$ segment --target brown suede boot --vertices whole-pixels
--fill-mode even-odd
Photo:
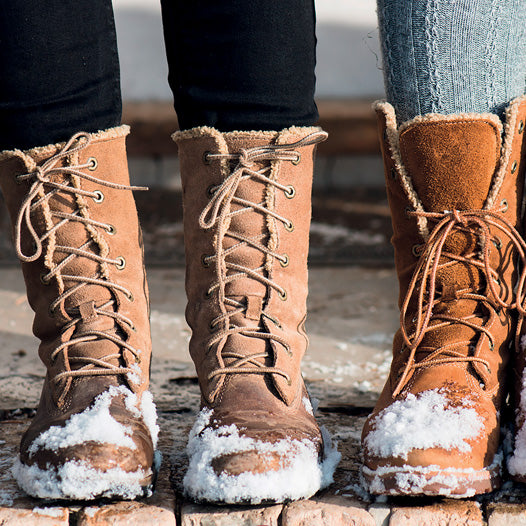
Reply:
[[[391,372],[380,398],[363,431],[364,464],[363,473],[372,493],[383,494],[445,495],[459,497],[492,491],[499,485],[502,455],[499,451],[500,408],[507,391],[506,368],[515,336],[517,252],[524,262],[525,245],[518,232],[522,195],[522,174],[518,168],[522,153],[522,127],[518,123],[526,116],[526,101],[520,98],[509,106],[501,145],[502,124],[496,116],[488,114],[428,115],[416,118],[397,129],[393,107],[385,103],[377,104],[385,166],[387,190],[392,213],[396,265],[400,287],[401,329],[395,334]]]
[[[280,501],[310,496],[331,481],[336,452],[323,464],[324,440],[313,415],[312,408],[300,372],[300,362],[308,343],[304,328],[307,292],[307,260],[314,145],[327,137],[317,128],[292,128],[277,132],[234,132],[222,134],[211,128],[198,128],[174,134],[174,139],[179,145],[183,190],[185,245],[187,264],[186,287],[188,302],[186,316],[193,333],[189,349],[196,366],[202,395],[202,410],[192,431],[188,446],[190,465],[184,481],[187,494],[197,500],[240,502]]]
[[[157,436],[156,413],[148,388],[151,347],[148,313],[148,296],[142,254],[141,234],[128,176],[125,143],[128,127],[124,126],[95,134],[79,133],[65,144],[52,145],[23,152],[17,150],[0,153],[0,183],[12,220],[16,249],[22,264],[29,302],[35,313],[33,332],[41,341],[39,353],[48,370],[36,416],[21,441],[20,458],[15,467],[15,475],[20,486],[30,495],[45,498],[90,499],[100,496],[134,498],[150,491],[154,476],[152,467]]]

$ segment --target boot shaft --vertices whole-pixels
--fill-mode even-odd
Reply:
[[[290,403],[301,390],[299,364],[307,346],[303,325],[306,315],[308,238],[311,212],[311,196],[314,144],[293,145],[311,134],[321,134],[318,128],[293,128],[279,132],[234,132],[222,134],[206,127],[176,134],[174,138],[179,146],[183,187],[185,245],[187,264],[186,288],[188,297],[187,318],[193,332],[190,349],[197,368],[204,398],[210,402],[216,397],[225,381],[225,374],[209,377],[215,370],[231,366],[239,359],[220,350],[232,348],[242,355],[261,355],[257,360],[262,366],[286,371],[286,375],[272,374],[272,381],[281,398]],[[225,339],[215,341],[217,333],[225,335]],[[253,380],[264,384],[263,374]],[[251,335],[250,331],[268,335],[263,337]],[[216,346],[216,352],[210,352],[210,341]],[[234,325],[238,332],[229,331]]]

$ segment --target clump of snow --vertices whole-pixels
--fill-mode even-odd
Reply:
[[[521,417],[520,420],[522,424],[515,432],[513,453],[508,459],[507,464],[509,473],[514,476],[526,476],[526,369],[522,374],[522,381],[519,405],[516,409],[517,417]],[[522,336],[520,342],[521,349],[524,353],[526,342],[526,336]]]
[[[120,497],[126,499],[133,499],[152,492],[147,487],[146,481],[151,477],[151,470],[146,471],[127,472],[119,468],[113,468],[106,471],[96,470],[87,463],[78,461],[69,461],[57,468],[53,467],[43,470],[34,465],[26,466],[17,459],[13,468],[13,473],[19,485],[25,492],[34,497],[53,499],[89,500],[100,497]]]
[[[132,428],[122,424],[112,417],[110,407],[114,397],[123,396],[126,407],[134,417],[142,418],[150,433],[154,448],[156,448],[159,428],[156,422],[157,417],[152,395],[147,391],[143,393],[139,404],[137,395],[124,386],[112,387],[97,397],[93,404],[82,412],[71,416],[64,426],[53,426],[42,433],[33,441],[28,450],[29,456],[34,457],[40,449],[57,452],[61,449],[90,442],[105,444],[114,444],[131,450],[138,448],[132,438]],[[30,495],[42,498],[58,498],[89,499],[98,496],[121,496],[125,498],[134,498],[143,494],[142,481],[152,473],[151,468],[147,474],[142,470],[135,472],[126,472],[119,468],[113,468],[104,472],[96,470],[85,461],[71,460],[58,467],[51,465],[46,469],[25,465],[18,460],[13,468],[13,473],[19,484]],[[82,479],[83,488],[77,487]]]
[[[314,416],[314,412],[313,407],[309,398],[306,396],[307,397],[303,397],[302,401],[306,412],[312,416]]]
[[[46,516],[55,517],[61,517],[64,513],[64,509],[62,508],[56,508],[44,507],[46,508],[35,507],[32,511],[37,514]]]
[[[456,449],[461,452],[468,453],[472,449],[468,441],[479,436],[484,427],[482,419],[476,410],[472,401],[466,400],[459,405],[453,404],[446,394],[438,389],[421,392],[417,395],[409,394],[402,400],[398,400],[380,412],[373,421],[371,430],[365,439],[364,444],[370,454],[383,458],[396,457],[407,459],[409,452],[415,449],[424,449],[436,447],[448,450]]]
[[[112,388],[98,396],[93,405],[82,412],[71,416],[64,426],[53,426],[42,433],[33,441],[28,451],[31,458],[40,448],[54,451],[76,445],[82,444],[89,441],[99,443],[113,444],[132,449],[136,449],[136,445],[131,436],[132,431],[130,427],[124,426],[113,418],[109,410],[112,399],[118,392],[124,394],[128,391],[125,387]]]
[[[333,480],[333,473],[341,457],[326,430],[322,428],[324,447],[323,459],[320,463],[316,445],[307,439],[301,440],[285,439],[272,443],[257,440],[243,436],[235,425],[225,426],[214,429],[208,426],[213,413],[210,409],[204,408],[199,414],[190,435],[187,448],[190,464],[184,479],[185,493],[193,499],[229,503],[246,503],[257,504],[267,500],[278,502],[310,497],[320,489],[329,485]],[[276,454],[285,460],[281,469],[260,473],[251,473],[247,472],[234,476],[225,473],[217,474],[212,467],[212,460],[225,455],[256,450],[261,455]]]
[[[85,507],[83,511],[85,515],[86,515],[89,517],[94,517],[96,514],[98,510],[98,508],[94,507]]]

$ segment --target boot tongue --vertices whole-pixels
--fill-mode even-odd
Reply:
[[[429,212],[441,212],[445,210],[455,210],[482,209],[488,195],[500,155],[501,140],[499,131],[493,122],[481,119],[470,121],[458,120],[415,123],[400,133],[400,149],[402,160],[424,209]]]
[[[490,190],[500,155],[501,140],[499,130],[493,122],[481,118],[468,121],[464,119],[414,123],[400,133],[400,148],[401,158],[418,197],[426,212],[439,212],[457,210],[478,210],[483,208]],[[475,289],[479,287],[481,276],[473,265],[458,263],[440,270],[437,276],[437,291],[442,293],[443,299],[455,300],[456,291],[468,288]],[[456,229],[448,237],[443,248],[444,252],[464,255],[477,250],[477,238]],[[429,221],[429,232],[437,224]]]

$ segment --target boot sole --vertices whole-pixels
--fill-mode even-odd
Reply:
[[[143,471],[130,473],[114,469],[104,472],[98,471],[85,466],[74,465],[67,463],[58,468],[40,469],[36,466],[27,466],[18,459],[13,467],[13,474],[19,486],[30,496],[48,500],[77,500],[86,501],[101,498],[128,500],[151,496],[157,477],[157,472],[155,464],[147,474]]]
[[[441,469],[437,466],[424,467],[396,466],[381,467],[374,471],[363,465],[362,472],[370,493],[380,495],[405,496],[447,496],[453,498],[463,498],[491,492],[501,487],[501,470],[499,464],[482,470],[466,469]]]

